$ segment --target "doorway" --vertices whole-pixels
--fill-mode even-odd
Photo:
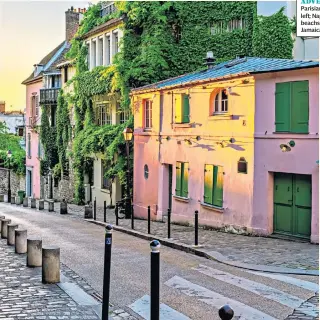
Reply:
[[[27,170],[27,180],[26,178],[27,182],[26,180],[27,193],[27,197],[31,197],[32,195],[32,170]]]
[[[311,210],[312,196],[311,175],[306,175],[283,173],[274,173],[274,233],[307,239],[310,239],[311,231]]]

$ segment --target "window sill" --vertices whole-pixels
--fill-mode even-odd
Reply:
[[[108,189],[102,188],[99,190],[104,193],[110,194],[110,191]]]
[[[192,127],[192,124],[190,123],[173,123],[173,128],[188,128]]]
[[[208,118],[208,120],[228,120],[233,118],[233,116],[231,114],[227,113],[215,113],[211,115]]]
[[[190,198],[180,197],[182,196],[173,195],[173,197],[175,200],[187,203],[189,202]]]
[[[152,132],[152,128],[144,128],[143,131],[146,132]]]
[[[201,206],[202,206],[207,209],[221,213],[225,212],[224,211],[224,208],[215,206],[213,205],[201,202]]]
[[[273,132],[273,134],[290,134],[305,135],[309,135],[309,132],[303,133],[302,133],[298,132],[300,133],[288,131],[286,132]]]

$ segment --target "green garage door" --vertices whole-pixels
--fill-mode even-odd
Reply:
[[[291,236],[309,239],[311,232],[311,175],[301,175],[282,173],[274,173],[274,233],[284,234]]]

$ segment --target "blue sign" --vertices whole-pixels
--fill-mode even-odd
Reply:
[[[111,238],[106,238],[106,243],[107,245],[111,245],[112,241],[111,242]]]

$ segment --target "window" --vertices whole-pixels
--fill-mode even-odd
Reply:
[[[118,53],[119,51],[119,40],[118,33],[114,33],[114,54]]]
[[[64,82],[65,84],[68,80],[68,67],[65,67],[64,70]]]
[[[27,149],[28,153],[28,157],[31,158],[31,135],[29,132],[28,134]]]
[[[223,167],[221,166],[209,165],[205,165],[204,176],[204,203],[212,205],[223,208]]]
[[[109,189],[111,187],[111,183],[110,179],[106,178],[107,166],[107,162],[105,160],[101,160],[101,171],[102,175],[101,180],[102,184],[101,188],[104,189]]]
[[[152,101],[150,100],[145,100],[144,105],[144,127],[145,129],[149,129],[152,128]]]
[[[189,168],[189,164],[185,162],[176,162],[176,187],[175,192],[176,196],[185,197],[183,198],[188,198],[188,180]]]
[[[175,122],[178,123],[189,123],[190,121],[190,115],[189,96],[186,94],[180,94],[176,96],[175,101]]]
[[[105,50],[106,54],[106,64],[109,65],[111,64],[111,51],[110,42],[111,44],[110,40],[110,36],[108,36],[110,35],[106,36],[106,46]]]
[[[112,119],[111,108],[110,103],[104,103],[99,105],[98,104],[97,113],[98,111],[97,118],[97,124],[101,126],[107,125],[111,125],[112,123]]]
[[[216,95],[214,101],[214,113],[224,113],[228,112],[228,97],[226,93],[226,90],[220,90]]]
[[[147,164],[145,164],[144,167],[144,178],[147,180],[149,176],[149,169]]]
[[[57,106],[55,105],[51,105],[51,127],[54,127],[56,124],[56,112]]]
[[[125,111],[120,111],[120,124],[126,123],[128,121],[129,117],[129,111],[127,110]]]
[[[244,21],[241,17],[241,19],[235,19],[228,22],[228,26],[227,31],[231,31],[239,29],[243,29],[245,26],[245,19]]]
[[[24,133],[24,128],[18,128],[18,136],[23,137]]]
[[[225,23],[222,21],[218,21],[213,23],[212,24],[210,27],[210,34],[213,35],[220,34],[224,32],[226,28],[225,27]]]
[[[97,66],[96,55],[96,41],[93,41],[92,39],[91,44],[91,69],[92,69]]]
[[[309,129],[309,81],[297,81],[293,82],[276,83],[275,102],[275,131],[278,132],[307,133],[308,133]]]
[[[60,88],[61,86],[61,80],[59,75],[54,75],[52,76],[51,77],[51,88]]]
[[[99,66],[103,65],[103,39],[101,38],[99,39],[98,40],[98,57],[99,61],[97,63],[98,67]]]
[[[37,96],[39,95],[35,96],[35,116],[38,117],[39,117],[39,96]]]

